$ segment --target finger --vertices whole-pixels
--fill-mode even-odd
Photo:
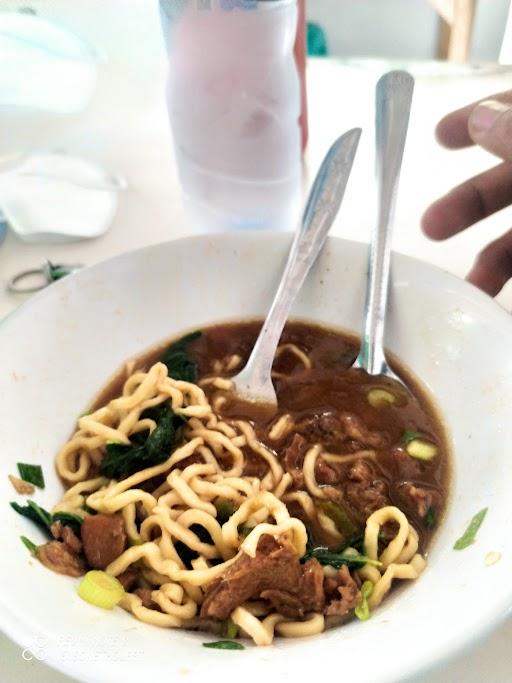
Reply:
[[[472,112],[479,103],[487,99],[490,99],[505,103],[512,104],[512,89],[483,99],[466,106],[447,115],[439,122],[436,128],[436,136],[440,144],[448,148],[457,149],[473,145],[474,142],[468,129],[469,118]]]
[[[502,209],[512,203],[512,163],[503,163],[466,181],[435,202],[427,209],[422,218],[422,229],[430,238],[438,240],[445,239],[454,235],[477,222]]]
[[[512,104],[501,102],[497,100],[486,100],[475,107],[469,116],[468,125],[469,134],[475,143],[506,161],[512,161]]]
[[[478,256],[473,267],[468,275],[466,279],[487,293],[492,296],[496,296],[511,277],[512,275],[512,229],[502,236],[488,245]]]

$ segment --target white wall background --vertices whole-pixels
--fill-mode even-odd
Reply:
[[[406,58],[413,59],[431,59],[435,57],[438,32],[438,15],[427,0],[306,0],[309,19],[318,23],[326,30],[330,52],[336,55]],[[478,0],[471,58],[473,62],[488,62],[497,61],[500,53],[510,0]]]

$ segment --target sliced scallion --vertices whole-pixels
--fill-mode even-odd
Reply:
[[[37,550],[37,545],[32,542],[31,540],[24,536],[20,536],[20,538],[23,543],[26,547],[33,555],[36,554]]]
[[[242,644],[235,641],[227,640],[222,641],[218,641],[203,643],[203,647],[212,649],[227,650],[243,650],[246,648]]]
[[[79,585],[77,591],[79,596],[85,601],[92,605],[106,609],[111,609],[119,603],[123,597],[125,593],[123,586],[117,579],[102,571],[98,570],[93,570],[86,573]]]
[[[237,624],[234,623],[232,619],[228,619],[226,623],[225,635],[228,640],[232,640],[237,637],[238,633],[238,628]]]
[[[372,407],[377,408],[381,407],[385,405],[390,405],[396,403],[396,397],[390,392],[384,389],[374,388],[369,391],[367,395],[368,401]]]
[[[407,443],[406,448],[407,453],[413,458],[425,461],[429,461],[438,455],[438,449],[436,445],[423,439],[415,438]]]
[[[40,465],[35,465],[23,463],[17,463],[18,471],[21,479],[38,487],[39,488],[44,489],[45,487],[44,477],[42,469]]]
[[[484,520],[488,510],[488,508],[484,508],[474,516],[463,535],[458,539],[454,545],[454,550],[463,550],[475,542],[477,533]]]
[[[369,619],[371,615],[370,610],[368,603],[368,600],[373,593],[374,585],[371,581],[365,581],[361,587],[361,599],[355,609],[355,614],[358,619],[362,621],[365,621]]]

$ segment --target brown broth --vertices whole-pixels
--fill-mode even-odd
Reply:
[[[407,493],[410,485],[428,492],[437,528],[445,508],[449,485],[450,465],[448,442],[443,424],[430,398],[414,377],[395,360],[392,365],[399,375],[406,377],[414,395],[402,390],[390,379],[372,377],[360,370],[348,369],[357,355],[359,343],[357,338],[335,330],[306,322],[288,322],[280,343],[292,343],[308,354],[314,366],[308,371],[291,353],[285,353],[275,362],[274,369],[286,376],[274,381],[278,398],[278,414],[270,419],[266,411],[255,411],[245,404],[230,401],[224,411],[226,417],[252,419],[258,437],[283,460],[296,431],[300,431],[308,447],[320,442],[330,453],[349,454],[363,448],[358,441],[347,437],[343,430],[324,431],[323,424],[346,414],[356,415],[368,430],[385,436],[386,444],[375,449],[378,457],[371,463],[372,485],[385,492],[389,504],[397,505],[414,525],[420,536],[420,549],[424,553],[436,529],[427,528],[425,517],[417,500]],[[261,320],[213,325],[202,329],[202,336],[190,345],[188,351],[198,365],[200,378],[214,374],[213,364],[236,354],[243,359],[231,372],[221,372],[223,376],[236,375],[246,362],[261,327]],[[363,510],[362,500],[368,489],[363,486],[358,489],[351,477],[351,464],[334,467],[338,480],[331,486],[339,492],[341,503],[362,532],[367,515]],[[417,432],[438,446],[438,455],[430,461],[420,461],[410,457],[405,451],[403,438],[406,431]],[[288,413],[298,428],[279,441],[271,441],[268,437],[269,427],[279,416]],[[120,392],[127,373],[123,370],[116,375],[95,400],[94,407],[103,405]],[[374,387],[386,388],[399,398],[394,405],[372,407],[367,400],[367,392]],[[170,341],[136,358],[136,368],[147,369],[157,360]],[[263,477],[267,468],[253,454],[246,453],[248,460],[247,474]],[[329,539],[323,536],[317,524],[309,522],[309,530],[315,544],[329,545]],[[293,514],[302,515],[300,506],[293,506]],[[206,387],[205,391],[209,396],[217,390]]]

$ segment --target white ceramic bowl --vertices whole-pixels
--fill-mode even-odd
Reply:
[[[0,481],[2,549],[0,568],[0,627],[18,643],[52,666],[84,681],[130,683],[165,676],[166,680],[223,683],[237,670],[251,680],[275,681],[289,675],[290,680],[309,681],[326,676],[365,683],[396,682],[431,668],[498,625],[512,605],[511,465],[512,419],[512,320],[496,304],[466,283],[420,262],[396,255],[387,341],[388,347],[417,372],[436,398],[450,430],[455,456],[453,490],[448,512],[430,553],[428,568],[420,579],[394,595],[366,623],[356,622],[305,640],[276,640],[273,648],[248,648],[242,652],[222,652],[201,648],[204,636],[143,625],[119,608],[108,613],[84,603],[75,593],[75,580],[56,575],[32,559],[18,538],[22,533],[41,543],[42,539],[32,524],[11,511],[7,501],[16,498],[7,478],[19,461],[43,463],[48,487],[35,498],[49,508],[62,493],[52,465],[55,453],[71,432],[75,418],[123,360],[180,331],[214,322],[265,314],[276,285],[290,239],[290,235],[232,234],[193,238],[155,246],[111,260],[58,282],[23,306],[0,326]],[[295,305],[294,316],[359,331],[365,283],[366,251],[364,245],[333,239],[327,245]],[[474,513],[487,506],[489,511],[475,544],[462,552],[451,549]],[[484,559],[489,551],[502,552],[502,560],[488,568]]]

